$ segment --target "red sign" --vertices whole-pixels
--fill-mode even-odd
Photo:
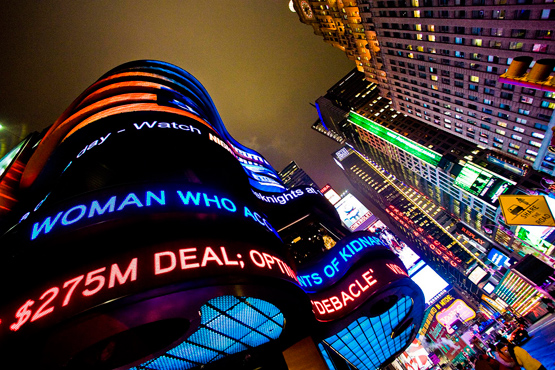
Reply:
[[[396,263],[390,260],[378,259],[364,265],[345,275],[341,281],[330,288],[324,291],[316,293],[307,293],[311,299],[313,310],[317,320],[324,322],[338,319],[348,314],[365,302],[375,293],[380,289],[394,281],[402,279],[408,279],[408,275],[403,268]]]

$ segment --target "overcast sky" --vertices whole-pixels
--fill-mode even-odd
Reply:
[[[287,0],[118,1],[80,0],[73,1],[23,0],[3,1],[0,18],[0,123],[15,133],[20,133],[22,128],[39,131],[52,124],[79,94],[108,70],[127,61],[142,59],[157,59],[174,64],[193,74],[205,87],[211,96],[229,132],[239,142],[260,152],[279,171],[294,159],[321,187],[329,183],[339,192],[348,188],[348,183],[329,155],[340,146],[312,130],[311,126],[318,116],[315,108],[310,105],[355,66],[344,53],[323,42],[322,37],[314,35],[311,27],[301,23],[297,15],[289,10]]]

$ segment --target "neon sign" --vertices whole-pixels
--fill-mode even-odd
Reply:
[[[316,293],[308,293],[313,307],[313,311],[317,320],[325,322],[338,319],[348,314],[365,302],[375,293],[379,290],[395,281],[408,278],[406,271],[401,265],[391,260],[379,258],[371,261],[356,269],[340,282],[329,289]]]
[[[379,137],[402,150],[434,166],[438,165],[442,157],[442,155],[423,146],[411,140],[406,138],[401,135],[382,126],[356,113],[351,111],[348,118],[349,122],[354,124]]]
[[[368,232],[355,232],[339,241],[336,246],[327,252],[324,258],[315,264],[298,270],[297,278],[302,288],[307,292],[316,292],[330,286],[340,279],[354,263],[358,261],[365,253],[371,250],[389,250],[381,239]]]
[[[451,326],[458,318],[461,322],[465,322],[472,319],[476,317],[476,312],[460,299],[456,299],[449,307],[442,310],[436,314],[436,318],[438,322],[442,324],[447,330],[448,334],[452,334],[455,330]]]
[[[152,187],[142,188],[138,187],[132,191],[120,191],[115,194],[101,194],[95,197],[89,196],[86,201],[82,198],[78,204],[71,204],[33,223],[29,234],[30,240],[35,240],[56,230],[74,226],[80,227],[93,224],[113,218],[126,215],[134,216],[139,213],[146,214],[160,212],[163,207],[184,212],[205,212],[209,211],[226,214],[236,214],[261,226],[272,232],[277,236],[277,232],[263,216],[246,205],[242,204],[222,194],[189,185],[185,188],[168,185],[152,185]],[[163,190],[151,190],[163,188]]]
[[[253,190],[254,195],[259,199],[266,203],[278,204],[282,205],[286,204],[291,201],[307,194],[322,195],[317,189],[310,187],[297,187],[285,192],[277,195],[273,194],[269,195],[265,195]]]
[[[19,331],[21,328],[37,321],[42,322],[45,318],[58,315],[65,318],[84,310],[94,307],[100,303],[115,299],[122,296],[142,291],[171,283],[185,282],[200,278],[216,276],[225,276],[239,271],[243,274],[259,276],[268,276],[285,280],[298,285],[294,270],[281,258],[269,251],[259,248],[254,249],[243,243],[232,244],[213,246],[205,245],[182,248],[169,246],[163,249],[142,254],[124,263],[112,263],[72,277],[61,283],[49,287],[39,294],[33,295],[10,313],[4,312],[1,317],[0,330]],[[13,317],[12,323],[7,317]],[[7,325],[1,325],[4,321]]]

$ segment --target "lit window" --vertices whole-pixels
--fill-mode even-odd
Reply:
[[[522,137],[518,135],[514,134],[513,135],[512,133],[511,138],[519,141],[522,141]]]
[[[517,123],[524,124],[524,125],[528,122],[526,121],[528,120],[524,119],[517,117],[516,120]]]
[[[509,49],[514,50],[521,50],[523,47],[523,43],[521,42],[511,42],[509,45]]]
[[[517,149],[520,149],[520,145],[513,143],[509,143],[509,147],[519,150]]]
[[[528,110],[526,110],[519,108],[518,111],[519,114],[529,115],[530,113],[530,111]]]
[[[540,133],[534,132],[532,132],[531,136],[536,138],[543,139],[544,139],[545,135]]]
[[[507,152],[514,155],[518,155],[518,150],[511,149],[507,149]]]
[[[422,31],[422,25],[420,24],[415,24],[415,30],[420,31]]]
[[[494,131],[498,134],[505,136],[506,133],[505,130],[497,129]]]
[[[417,40],[423,40],[423,34],[417,34]]]
[[[548,48],[547,44],[533,44],[533,46],[532,51],[534,52],[543,53],[547,53]]]
[[[527,151],[526,149],[526,153],[529,154],[534,155],[532,156],[537,156],[538,154],[538,152],[528,149]]]
[[[541,106],[545,108],[547,108],[554,109],[555,107],[555,103],[546,101],[542,101]]]
[[[475,46],[481,47],[482,45],[482,39],[472,39],[472,45]]]
[[[470,76],[469,78],[471,82],[479,82],[479,77],[477,76]]]
[[[434,90],[438,90],[438,86],[436,85],[431,85],[431,88]]]
[[[428,35],[428,41],[435,42],[436,40],[435,35]]]
[[[413,12],[413,17],[416,18],[420,18],[420,11],[418,10],[414,11]]]
[[[541,147],[542,144],[538,142],[530,140],[529,143],[531,145],[537,147]]]
[[[533,102],[533,98],[525,96],[521,96],[520,102],[527,104],[532,104]]]
[[[430,76],[431,80],[436,81],[438,81],[438,76],[436,75],[432,75]]]
[[[526,130],[518,126],[514,126],[513,130],[521,133],[524,133],[525,131]]]
[[[497,125],[503,127],[507,127],[507,123],[501,121],[497,121]]]

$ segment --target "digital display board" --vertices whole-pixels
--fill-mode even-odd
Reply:
[[[494,248],[492,248],[488,254],[487,258],[499,268],[504,267],[510,267],[509,261],[509,257],[505,255],[505,254]]]
[[[333,206],[334,205],[341,200],[341,198],[329,184],[320,190],[324,195],[330,202]]]
[[[428,303],[442,291],[450,285],[440,276],[428,265],[427,265],[410,278],[423,290],[426,303]]]
[[[379,137],[402,150],[434,166],[438,165],[442,157],[442,155],[423,146],[411,140],[404,137],[404,136],[386,128],[352,111],[350,111],[348,121],[362,128]]]
[[[547,252],[553,245],[549,240],[551,239],[554,231],[555,231],[555,227],[541,226],[534,226],[522,225],[517,227],[515,234],[518,238],[526,243],[535,249],[543,253]],[[555,199],[554,199],[546,195],[544,198],[553,215],[555,208]]]
[[[479,266],[476,266],[472,272],[468,275],[469,280],[475,284],[478,284],[487,274],[488,273]]]
[[[358,199],[351,194],[348,194],[335,204],[335,207],[341,219],[345,225],[347,227],[351,230],[354,231],[363,225],[365,221],[369,220],[372,214]]]
[[[495,204],[497,201],[500,195],[504,194],[515,182],[503,178],[473,163],[467,162],[463,167],[461,171],[455,179],[454,184],[460,188],[486,201],[491,204]]]

